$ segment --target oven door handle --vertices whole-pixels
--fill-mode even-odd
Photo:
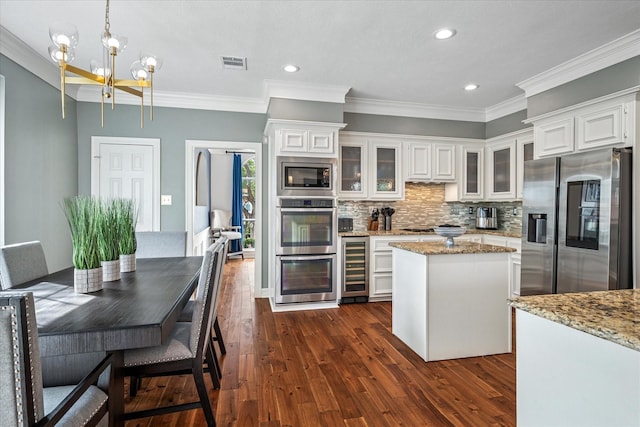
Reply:
[[[283,208],[279,207],[276,209],[278,209],[283,213],[294,213],[307,212],[311,212],[318,213],[316,212],[327,213],[334,213],[335,209],[336,208]]]
[[[302,261],[317,260],[330,259],[335,260],[338,256],[335,254],[315,254],[313,255],[277,255],[278,258],[281,258],[281,260],[295,261],[304,260]]]

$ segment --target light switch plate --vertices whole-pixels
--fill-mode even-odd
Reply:
[[[161,205],[172,205],[172,196],[170,195],[161,195]]]

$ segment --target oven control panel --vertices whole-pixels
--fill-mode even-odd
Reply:
[[[280,198],[280,207],[285,208],[334,208],[334,199],[320,199],[290,198]]]

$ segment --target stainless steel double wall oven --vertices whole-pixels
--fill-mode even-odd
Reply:
[[[278,198],[277,202],[276,233],[277,237],[276,248],[276,303],[292,303],[336,300],[337,296],[336,282],[337,278],[337,210],[334,198],[298,198]]]

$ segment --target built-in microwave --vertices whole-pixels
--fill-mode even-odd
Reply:
[[[332,197],[336,197],[336,183],[335,185],[337,163],[335,159],[330,158],[277,157],[278,171],[278,196],[293,197],[307,197],[311,196]]]

